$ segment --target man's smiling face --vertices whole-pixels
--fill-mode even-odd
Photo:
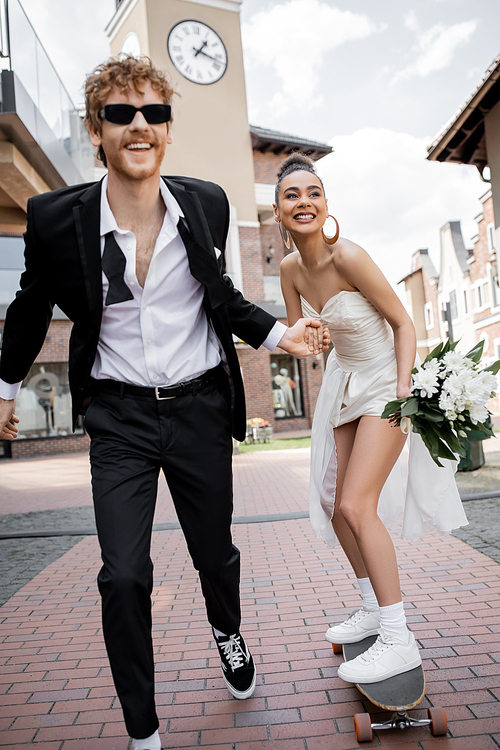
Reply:
[[[167,145],[173,142],[166,123],[152,125],[148,123],[141,112],[137,112],[129,125],[118,125],[103,119],[101,133],[89,132],[93,146],[101,145],[105,153],[109,172],[124,180],[141,181],[159,174]],[[158,92],[153,89],[149,81],[143,81],[140,92],[131,87],[123,94],[115,85],[109,94],[104,104],[130,104],[139,108],[148,104],[165,104]]]

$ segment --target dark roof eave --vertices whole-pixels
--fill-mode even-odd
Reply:
[[[334,151],[329,144],[314,141],[296,136],[251,125],[250,129],[253,150],[264,152],[271,152],[275,154],[288,154],[294,151],[299,151],[309,156],[316,161]]]
[[[486,75],[471,96],[442,129],[428,148],[427,159],[433,161],[445,161],[453,163],[461,163],[476,164],[477,160],[474,156],[478,147],[481,143],[484,133],[484,117],[500,99],[500,54],[488,69]]]

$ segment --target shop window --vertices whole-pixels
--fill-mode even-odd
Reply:
[[[454,320],[458,318],[458,311],[457,298],[456,291],[454,290],[450,292],[449,297],[451,316],[452,320]]]
[[[296,358],[291,355],[271,355],[271,372],[274,415],[276,419],[290,418],[304,415],[300,372],[300,363]]]
[[[67,362],[37,364],[33,365],[23,383],[16,401],[16,415],[20,418],[18,439],[58,437],[72,434],[72,423],[71,400],[67,370]],[[81,435],[84,429],[78,424],[76,432]]]

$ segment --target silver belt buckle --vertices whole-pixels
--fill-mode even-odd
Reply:
[[[155,394],[156,400],[161,401],[166,400],[170,400],[176,398],[175,396],[171,396],[161,397],[159,394],[159,390],[162,388],[157,386],[156,388],[155,386]]]

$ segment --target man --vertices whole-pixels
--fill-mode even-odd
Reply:
[[[159,470],[164,471],[194,565],[199,573],[208,616],[219,651],[224,680],[233,696],[245,699],[254,692],[256,675],[253,660],[240,633],[239,553],[232,543],[230,527],[232,509],[231,434],[242,441],[246,430],[243,385],[232,337],[233,332],[256,348],[263,343],[302,356],[327,349],[328,337],[318,322],[301,320],[290,330],[244,299],[220,270],[229,222],[229,206],[224,192],[218,185],[184,177],[160,178],[160,166],[172,137],[170,130],[172,86],[147,58],[128,57],[101,65],[86,81],[86,122],[91,138],[109,172],[101,183],[73,186],[29,200],[24,273],[19,291],[6,316],[0,374],[0,438],[13,439],[17,433],[13,399],[42,345],[55,303],[74,321],[68,362],[74,421],[86,407],[85,426],[91,438],[90,454],[94,505],[103,565],[97,580],[102,597],[103,631],[113,676],[134,750],[158,750],[160,743],[154,697],[154,668],[151,629],[152,564],[149,553]]]

